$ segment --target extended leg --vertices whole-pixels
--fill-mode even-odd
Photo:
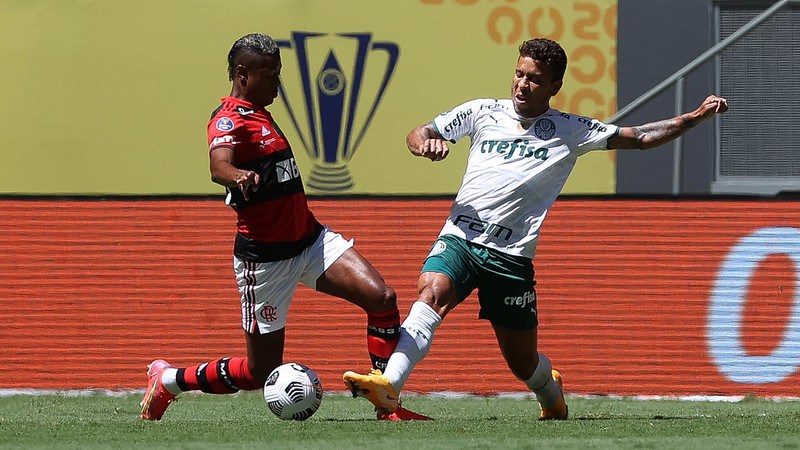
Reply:
[[[511,329],[492,324],[501,350],[511,372],[534,392],[541,407],[540,420],[557,420],[566,419],[568,415],[568,409],[564,400],[561,374],[553,369],[550,361],[544,354],[537,352],[537,329],[523,330]]]

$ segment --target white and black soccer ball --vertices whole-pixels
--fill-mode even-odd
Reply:
[[[265,383],[263,393],[265,402],[271,411],[279,418],[283,420],[296,420],[300,421],[308,419],[319,409],[323,394],[323,389],[318,375],[311,369],[304,365],[296,363],[286,363],[274,369],[268,377]]]

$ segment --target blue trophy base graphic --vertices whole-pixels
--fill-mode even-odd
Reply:
[[[346,164],[329,164],[325,165],[313,164],[308,183],[308,187],[315,190],[323,192],[339,192],[351,189],[355,185],[349,169]]]

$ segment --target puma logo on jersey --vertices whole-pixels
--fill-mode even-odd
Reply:
[[[286,160],[280,161],[276,163],[276,172],[278,184],[279,183],[287,182],[300,177],[300,173],[294,158],[291,158]]]

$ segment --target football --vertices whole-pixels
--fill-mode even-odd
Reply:
[[[319,408],[322,400],[323,390],[319,377],[313,370],[304,365],[296,363],[286,363],[274,369],[267,378],[263,391],[264,399],[269,409],[279,418],[283,420],[305,420],[312,416]]]

